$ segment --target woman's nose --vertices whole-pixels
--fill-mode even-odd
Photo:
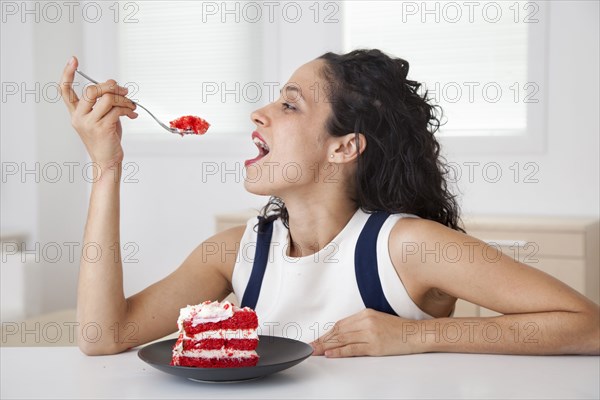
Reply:
[[[268,118],[264,112],[264,108],[263,108],[256,110],[251,113],[251,120],[258,126],[264,126],[268,125]]]

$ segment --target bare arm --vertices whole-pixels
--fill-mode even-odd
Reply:
[[[83,248],[90,250],[82,252],[79,275],[77,299],[77,319],[79,326],[78,345],[85,354],[99,354],[119,351],[111,340],[110,328],[114,329],[127,313],[127,304],[124,296],[122,267],[121,256],[114,251],[120,248],[119,209],[119,200],[120,182],[105,174],[93,184],[83,242]],[[112,168],[117,173],[121,166],[116,166]]]
[[[435,288],[457,298],[463,299],[504,314],[498,317],[476,318],[440,318],[419,321],[402,318],[371,310],[366,310],[337,322],[333,329],[314,343],[315,353],[334,357],[405,354],[442,351],[447,352],[514,354],[600,354],[600,314],[598,305],[550,275],[517,261],[479,240],[431,221],[406,219],[400,221],[394,228],[390,237],[390,255],[394,265],[404,281],[415,282],[426,291]],[[453,247],[452,257],[443,257],[440,251]]]
[[[448,257],[438,257],[437,261],[418,252],[411,256],[402,255],[397,251],[395,255],[397,265],[403,257],[407,262],[410,277],[457,298],[463,299],[503,314],[502,316],[481,318],[442,318],[419,322],[413,338],[422,351],[516,354],[600,354],[600,310],[596,304],[562,282],[537,269],[517,261],[479,240],[430,221],[414,220],[397,229],[396,240],[409,241],[416,243],[440,244],[440,249],[450,245],[460,249],[460,258],[450,261]]]
[[[120,178],[123,155],[121,144],[121,126],[119,120],[120,116],[137,117],[133,110],[135,106],[125,97],[126,91],[111,80],[87,88],[81,101],[71,87],[77,63],[75,58],[73,63],[66,66],[61,80],[62,96],[70,113],[73,126],[80,136],[99,174],[94,178],[83,242],[83,251],[80,266],[77,307],[78,333],[78,345],[83,352],[91,355],[116,353],[161,337],[175,330],[179,308],[208,299],[221,299],[231,292],[230,278],[236,255],[221,256],[221,249],[232,248],[240,241],[244,227],[235,228],[217,235],[198,246],[177,270],[164,279],[128,299],[124,297],[121,255],[117,252],[120,247]],[[211,251],[205,251],[209,244]]]
[[[81,138],[95,167],[95,173],[87,221],[83,241],[78,290],[77,315],[79,331],[78,344],[84,352],[91,354],[108,347],[108,326],[114,321],[119,321],[125,313],[127,308],[123,293],[121,258],[110,253],[119,248],[119,198],[121,163],[123,159],[123,151],[121,147],[121,131],[120,116],[136,118],[135,107],[125,96],[127,90],[117,85],[114,80],[87,87],[80,100],[71,87],[78,61],[73,57],[65,68],[61,80],[61,95],[71,116],[71,123]]]

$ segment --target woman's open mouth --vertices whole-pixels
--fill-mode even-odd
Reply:
[[[252,134],[252,139],[254,143],[257,147],[259,151],[258,156],[252,159],[244,161],[246,167],[258,161],[267,155],[270,151],[269,147],[266,142],[259,133],[255,131]]]

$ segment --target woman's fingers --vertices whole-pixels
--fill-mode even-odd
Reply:
[[[124,97],[128,91],[123,87],[118,86],[114,80],[109,80],[105,82],[88,86],[84,89],[80,99],[73,89],[73,81],[78,65],[77,59],[73,57],[65,68],[61,80],[61,95],[71,115],[71,123],[83,141],[93,162],[97,163],[101,166],[111,168],[123,160],[123,150],[120,142],[122,134],[122,129],[119,117],[126,116],[134,120],[138,115],[133,111],[136,107],[130,100]]]
[[[130,108],[126,107],[113,107],[102,119],[99,123],[107,123],[109,124],[116,123],[121,116],[126,116],[132,119],[137,118],[138,114]]]
[[[350,357],[363,356],[370,355],[370,348],[368,343],[353,343],[345,346],[341,347],[334,348],[325,352],[325,356],[329,358]]]
[[[105,94],[97,101],[89,115],[93,121],[98,121],[111,111],[112,107],[117,107],[126,108],[130,110],[135,110],[136,107],[137,106],[128,99],[126,97],[110,93]]]
[[[349,331],[345,332],[335,331],[331,331],[317,340],[311,343],[314,349],[314,355],[324,355],[328,356],[332,355],[331,350],[350,346],[354,345],[367,343],[364,331]]]
[[[75,71],[78,65],[78,61],[76,57],[72,57],[64,68],[60,83],[61,95],[67,107],[68,111],[72,114],[75,110],[79,101],[78,97],[73,89],[72,83],[73,83]]]
[[[411,321],[406,319],[370,309],[366,309],[339,321],[326,333],[311,344],[314,349],[314,355],[324,355],[328,357],[340,357],[364,355],[410,354],[412,350],[404,339],[399,340],[399,333],[403,332],[403,323]]]
[[[314,355],[323,355],[326,350],[348,344],[345,340],[348,340],[349,336],[343,336],[348,334],[352,334],[351,338],[356,338],[355,333],[366,328],[363,316],[365,312],[359,312],[336,322],[333,327],[319,338],[311,343],[314,350]]]
[[[79,102],[77,106],[77,114],[84,115],[90,113],[99,98],[106,94],[110,93],[123,96],[129,91],[125,88],[117,85],[116,81],[111,79],[102,83],[87,86],[82,93],[82,101]]]

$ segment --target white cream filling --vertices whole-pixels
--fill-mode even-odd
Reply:
[[[208,339],[258,339],[258,334],[256,329],[231,329],[227,330],[214,330],[201,332],[196,334],[190,337],[184,332],[184,339],[198,341]]]
[[[220,349],[216,350],[187,350],[182,352],[181,356],[193,358],[248,358],[257,355],[256,351],[252,350],[233,350]]]

